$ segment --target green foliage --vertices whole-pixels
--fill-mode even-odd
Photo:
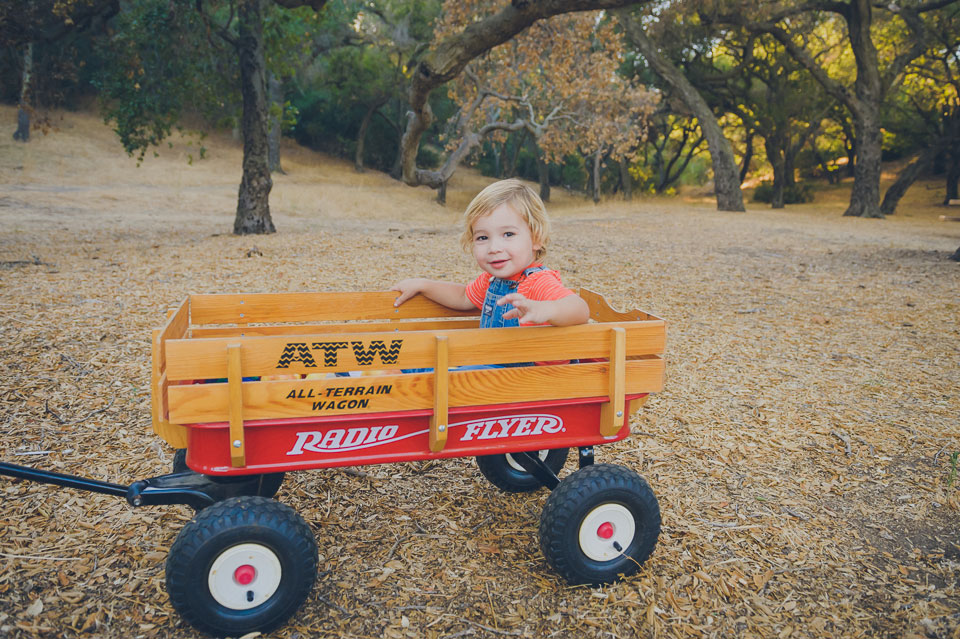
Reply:
[[[561,184],[565,187],[573,190],[580,191],[584,190],[589,182],[589,168],[584,157],[578,154],[568,154],[564,159],[561,171]]]
[[[227,48],[215,46],[196,12],[191,7],[159,0],[142,0],[128,5],[116,19],[114,36],[101,44],[98,52],[102,65],[93,81],[98,90],[104,120],[113,125],[125,150],[142,161],[147,149],[162,142],[178,124],[186,112],[196,112],[223,122],[236,110],[236,63]]]
[[[434,169],[439,167],[442,164],[443,156],[441,149],[431,145],[422,143],[417,154],[417,165],[422,168]]]
[[[801,182],[796,183],[796,184],[784,187],[784,204],[794,204],[810,202],[814,201],[814,191],[812,183]],[[755,189],[752,200],[756,202],[771,203],[773,199],[773,184],[769,181],[764,181]]]

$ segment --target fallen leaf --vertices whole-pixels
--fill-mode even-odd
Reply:
[[[42,600],[38,598],[26,609],[26,614],[29,616],[34,617],[38,615],[42,612],[44,607]]]

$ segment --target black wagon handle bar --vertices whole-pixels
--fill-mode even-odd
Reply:
[[[221,500],[240,495],[260,495],[262,475],[254,474],[247,475],[230,482],[219,482],[207,476],[189,471],[177,472],[135,481],[128,486],[77,476],[42,470],[10,463],[0,462],[0,476],[4,475],[36,482],[50,484],[91,492],[123,497],[134,507],[160,505],[183,504],[199,510]]]
[[[4,462],[0,462],[0,474],[32,481],[51,484],[78,489],[90,492],[95,492],[122,497],[126,497],[129,487],[122,485],[81,477],[37,469]]]

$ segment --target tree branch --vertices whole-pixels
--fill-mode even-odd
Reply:
[[[225,26],[218,25],[213,18],[204,9],[203,4],[203,0],[196,0],[195,4],[195,8],[210,31],[214,32],[225,41],[235,48],[239,47],[239,40],[230,33],[229,27],[233,20],[234,16],[234,5],[230,4],[230,14]]]
[[[272,0],[278,5],[284,8],[289,9],[298,8],[304,6],[309,6],[315,11],[320,11],[326,4],[328,0]]]
[[[855,113],[862,111],[863,105],[857,96],[850,92],[849,89],[833,78],[816,62],[811,54],[804,48],[797,44],[786,30],[771,22],[760,22],[752,21],[741,15],[730,14],[722,17],[720,21],[738,26],[755,33],[767,33],[780,42],[792,57],[814,76],[828,94],[844,104],[850,110]]]
[[[427,99],[433,89],[456,77],[471,60],[496,46],[504,43],[539,20],[561,14],[581,11],[617,8],[637,3],[631,0],[540,0],[534,3],[527,0],[514,0],[511,4],[482,20],[469,24],[464,30],[441,41],[418,63],[411,82],[410,95],[411,110],[408,115],[408,123],[401,142],[403,181],[412,187],[423,183],[420,176],[424,173],[416,168],[416,156],[420,140],[433,118]]]

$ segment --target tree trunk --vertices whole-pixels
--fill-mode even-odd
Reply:
[[[494,168],[493,175],[499,179],[503,178],[503,168],[502,164],[503,146],[505,145],[500,145],[495,142],[491,143],[491,151],[494,161]]]
[[[748,132],[745,143],[745,151],[741,162],[740,171],[740,183],[742,184],[748,175],[754,151],[753,144],[753,139],[755,134],[752,130]]]
[[[551,194],[551,188],[549,178],[549,164],[545,161],[543,157],[538,157],[537,161],[539,184],[539,193],[540,197],[543,202],[549,202]]]
[[[901,198],[921,174],[931,166],[935,157],[940,150],[939,146],[935,145],[927,148],[912,162],[899,173],[894,183],[887,189],[880,207],[882,215],[893,215]]]
[[[948,153],[946,177],[946,196],[943,204],[948,205],[951,200],[960,199],[960,192],[957,191],[960,186],[960,153],[954,152]]]
[[[598,149],[594,154],[592,187],[592,198],[594,203],[599,203],[601,195],[600,173],[602,157],[602,150]]]
[[[849,36],[857,67],[855,86],[856,101],[853,110],[856,141],[856,161],[850,204],[843,215],[876,218],[881,218],[879,189],[881,174],[882,146],[881,116],[880,111],[883,94],[877,50],[871,38],[870,30],[872,23],[872,6],[869,0],[854,0],[850,5],[850,11],[846,14]]]
[[[857,141],[856,162],[854,169],[854,178],[849,205],[843,216],[855,216],[873,218],[881,218],[879,189],[881,173],[882,132],[879,122],[879,108],[873,109],[872,106],[864,105],[866,113],[858,115],[856,125],[856,137]]]
[[[795,160],[800,148],[789,145],[784,149],[784,187],[792,187],[796,185],[796,181]]]
[[[632,201],[632,179],[629,170],[629,159],[625,156],[620,158],[620,169],[624,200],[628,201]]]
[[[657,194],[661,193],[666,185],[665,163],[663,153],[666,143],[666,135],[660,137],[663,142],[663,146],[659,146],[657,142],[653,142],[654,150],[654,156],[653,160],[657,173],[657,177],[654,189]]]
[[[283,109],[283,102],[282,86],[278,78],[272,73],[267,72],[267,78],[270,104],[272,105],[269,111],[268,158],[268,165],[271,173],[276,172],[284,174],[280,159],[281,125]]]
[[[529,144],[529,147],[533,155],[536,160],[537,166],[539,186],[539,193],[540,197],[543,202],[549,202],[551,193],[549,178],[549,165],[538,146],[535,135],[531,134],[525,138],[525,142]]]
[[[856,136],[844,118],[841,124],[841,128],[844,133],[844,150],[847,158],[847,162],[845,166],[844,171],[847,177],[853,177],[856,164],[856,147],[857,145]],[[840,179],[838,175],[837,182],[839,183]]]
[[[528,130],[523,128],[515,137],[515,143],[509,158],[509,162],[504,168],[503,178],[510,178],[516,176],[516,167],[520,150],[525,143],[528,135]]]
[[[707,139],[709,151],[711,156],[718,210],[731,211],[745,211],[740,187],[740,174],[731,145],[725,137],[715,116],[705,101],[696,89],[676,67],[660,53],[656,45],[649,39],[638,20],[627,12],[618,12],[621,22],[633,44],[637,46],[645,59],[654,71],[686,105],[698,120],[702,131]]]
[[[33,42],[29,42],[25,47],[23,59],[23,65],[21,92],[18,108],[17,119],[17,127],[13,135],[14,140],[25,142],[29,141],[31,124],[30,113],[31,89],[33,70]]]
[[[263,45],[263,0],[240,0],[238,4],[238,30],[237,47],[239,56],[243,107],[241,126],[243,137],[243,175],[239,190],[238,204],[234,228],[235,235],[275,233],[269,209],[269,195],[272,185],[268,161],[267,127],[267,105],[264,50]]]
[[[765,146],[768,158],[773,170],[773,182],[771,200],[771,208],[776,209],[784,209],[785,172],[785,165],[783,149],[780,147],[779,140],[771,136],[765,140]]]
[[[437,202],[441,205],[445,206],[446,202],[446,196],[447,186],[448,180],[443,180],[437,190]]]

